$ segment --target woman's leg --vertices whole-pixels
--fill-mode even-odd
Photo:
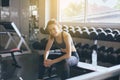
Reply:
[[[57,67],[57,72],[59,76],[60,76],[62,80],[64,80],[70,77],[70,66],[72,66],[77,65],[78,61],[78,60],[75,56],[71,56],[69,59],[67,59],[55,64],[56,69]]]
[[[40,57],[39,64],[40,62],[39,67],[38,79],[42,79],[44,75],[45,71],[47,68],[48,67],[45,67],[43,63],[44,59],[43,55],[40,55]],[[54,54],[48,56],[49,59],[54,59],[60,57],[60,55],[52,55]]]
[[[68,78],[69,78],[70,74],[68,73],[70,73],[70,69],[68,64],[67,64],[66,60],[64,60],[60,62],[55,64],[55,65],[57,72],[58,76],[62,79],[60,80],[64,80]]]
[[[40,58],[39,63],[40,61],[39,68],[38,79],[42,79],[45,72],[46,67],[43,65],[43,61],[44,61],[43,55],[41,55]]]

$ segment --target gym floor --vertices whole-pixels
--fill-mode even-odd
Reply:
[[[20,80],[17,78],[20,77],[24,78],[22,79],[25,80],[36,80],[37,78],[38,69],[40,68],[38,68],[39,62],[39,55],[34,53],[32,54],[26,54],[16,55],[16,58],[18,62],[21,67],[22,68],[15,68],[12,64],[12,60],[10,56],[8,57],[3,58],[2,67],[3,77],[7,79],[5,80]],[[78,70],[77,66],[76,68],[72,69],[72,77],[75,76],[80,75],[86,73],[91,71],[84,70],[80,68]],[[48,78],[44,80],[61,80],[57,77],[51,77],[53,78]],[[18,77],[16,77],[17,75]]]
[[[30,54],[26,54],[16,55],[16,58],[18,62],[21,67],[22,68],[17,68],[17,70],[14,66],[13,68],[12,61],[11,57],[7,57],[3,58],[2,66],[3,68],[2,67],[2,72],[4,72],[4,75],[3,75],[6,79],[4,80],[20,80],[17,78],[20,77],[24,78],[22,79],[25,80],[35,80],[37,79],[37,75],[39,67],[38,68],[39,62],[39,55],[34,53]],[[83,69],[76,67],[74,68],[71,69],[72,74],[71,72],[71,77],[72,77],[80,75],[91,72],[93,71]],[[48,78],[44,80],[61,80],[57,77],[52,77],[54,78]],[[118,80],[118,77],[114,77],[116,78],[110,78],[105,80]],[[16,77],[17,75],[18,77]]]

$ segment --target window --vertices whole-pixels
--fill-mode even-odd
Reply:
[[[59,0],[60,2],[60,7],[59,8],[60,12],[60,16],[59,14],[60,21],[78,21],[78,17],[79,19],[79,20],[83,21],[84,17],[84,6],[85,8],[84,1],[86,0]]]
[[[60,4],[59,7],[59,15],[60,13],[59,17],[60,21],[72,21],[87,22],[120,22],[120,0],[58,0],[60,1],[59,4]]]

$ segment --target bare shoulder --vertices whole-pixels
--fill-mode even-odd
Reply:
[[[63,34],[64,38],[69,38],[70,36],[70,34],[69,33],[64,31]]]

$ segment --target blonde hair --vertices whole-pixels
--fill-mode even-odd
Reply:
[[[60,24],[54,19],[50,19],[47,24],[46,28],[49,33],[48,28],[48,26],[53,24],[57,25],[60,30],[62,30],[62,28]],[[50,35],[51,38],[54,38],[52,37],[54,36]]]
[[[61,26],[55,19],[52,19],[48,21],[46,28],[48,31],[48,26],[52,24],[53,24],[57,25],[59,29],[63,28]]]

